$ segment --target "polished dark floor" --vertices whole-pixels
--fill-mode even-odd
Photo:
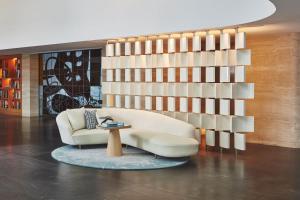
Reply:
[[[180,167],[160,170],[140,171],[120,171],[100,170],[78,167],[60,163],[52,159],[50,154],[53,149],[62,145],[54,119],[50,118],[21,118],[0,116],[0,200],[55,199],[71,200],[82,199],[86,200],[101,199],[137,199],[141,200],[152,199],[194,199],[205,200],[210,199],[235,200],[252,199],[256,200],[265,199],[282,199],[286,200],[293,199],[300,200],[300,150],[259,145],[248,145],[248,150],[235,158],[234,152],[225,152],[221,155],[217,152],[209,152],[201,151],[199,155],[192,158],[187,165]]]

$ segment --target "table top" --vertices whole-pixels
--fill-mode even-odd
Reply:
[[[131,125],[126,125],[122,126],[110,127],[101,127],[105,130],[113,130],[122,129],[131,128]]]

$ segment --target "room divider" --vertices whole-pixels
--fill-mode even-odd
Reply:
[[[222,148],[230,148],[230,137],[233,133],[235,150],[246,150],[246,133],[254,132],[254,116],[246,116],[245,100],[254,98],[254,83],[246,83],[246,67],[251,65],[251,50],[246,49],[246,33],[240,32],[231,33],[221,30],[218,34],[214,32],[198,32],[191,35],[181,33],[179,37],[170,35],[165,38],[161,37],[141,39],[109,42],[106,46],[106,57],[102,57],[102,92],[105,106],[132,109],[141,109],[158,112],[190,123],[201,129],[205,129],[206,139],[206,146],[216,146],[216,134],[219,134],[218,145]]]

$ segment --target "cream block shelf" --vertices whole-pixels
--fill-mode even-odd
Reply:
[[[232,128],[231,132],[254,132],[254,117],[252,116],[235,116],[233,117],[232,118]]]
[[[207,67],[205,68],[206,76],[206,82],[211,83],[211,82],[215,82],[215,67]]]
[[[141,45],[141,41],[135,41],[135,45],[134,52],[135,55],[141,55],[141,49],[142,51]]]
[[[120,94],[121,92],[121,83],[119,82],[112,82],[111,85],[111,93],[117,95],[115,94]]]
[[[194,52],[201,51],[201,36],[200,35],[196,35],[194,36],[193,37],[193,50]]]
[[[168,96],[171,96],[172,97],[176,96],[176,83],[168,83],[166,84],[167,92],[165,90],[165,94]]]
[[[205,110],[206,108],[205,113],[208,114],[215,114],[215,99],[205,99]]]
[[[237,32],[235,35],[235,49],[245,49],[246,47],[246,33],[244,32]]]
[[[188,98],[182,97],[180,97],[180,112],[188,112]]]
[[[180,68],[180,82],[188,82],[188,68]]]
[[[216,129],[214,130],[223,131],[231,131],[232,129],[232,116],[218,115],[216,115]]]
[[[192,98],[192,112],[195,113],[201,113],[201,99],[199,98]]]
[[[216,84],[216,88],[218,90],[216,91],[217,95],[216,94],[217,98],[224,98],[228,99],[226,98],[231,99],[232,97],[232,92],[233,94],[232,89],[232,83],[220,83]]]
[[[231,48],[230,35],[229,33],[221,33],[220,36],[220,49],[222,50],[226,49],[230,49]]]
[[[132,95],[135,91],[134,92],[135,86],[134,88],[134,83],[129,82],[127,83],[122,83],[121,86],[121,90],[122,94],[127,95]]]
[[[119,108],[123,107],[122,106],[121,96],[119,95],[115,95],[115,107]]]
[[[194,59],[193,60],[191,64],[193,64],[190,66],[195,67],[204,66],[200,64],[204,63],[200,61],[202,61],[201,58],[201,52],[193,52],[193,58],[190,59]]]
[[[175,112],[175,97],[168,97],[168,111],[173,112]]]
[[[164,55],[168,55],[166,54],[157,54],[156,57],[156,68],[163,68],[165,63],[164,62]]]
[[[164,96],[164,88],[162,84],[158,83],[152,83],[152,95],[155,96]]]
[[[176,54],[167,54],[169,55],[164,57],[168,57],[168,65],[166,66],[172,67],[176,67]]]
[[[156,71],[156,82],[163,82],[163,69],[159,68],[157,68]]]
[[[144,94],[147,95],[152,96],[153,88],[153,87],[152,83],[146,83],[145,86],[145,90]]]
[[[235,83],[231,86],[233,86],[232,91],[233,92],[232,97],[235,99],[253,99],[254,97],[254,83]]]
[[[111,83],[107,82],[102,82],[102,88],[101,89],[103,94],[111,94]]]
[[[239,116],[245,116],[245,101],[243,100],[234,100],[234,115]]]
[[[131,83],[133,88],[133,92],[132,95],[146,95],[145,92],[146,88],[145,90],[145,84],[141,83]]]
[[[229,132],[225,132],[221,131],[220,133],[219,131],[220,141],[220,147],[228,149],[230,148],[230,134]]]
[[[134,70],[134,81],[137,82],[141,82],[141,69],[137,69],[139,68],[135,69]]]
[[[175,53],[176,51],[176,39],[174,38],[169,38],[168,41],[168,53]]]
[[[201,82],[201,67],[193,67],[192,72],[192,82]]]
[[[149,68],[145,69],[145,82],[152,82],[152,69],[150,68],[151,69],[147,69]]]
[[[146,40],[145,43],[145,54],[147,55],[152,54],[152,41],[150,40]]]
[[[115,56],[120,56],[121,54],[121,43],[117,42],[116,44],[115,42]]]
[[[246,150],[246,135],[244,134],[238,133],[234,133],[234,148],[238,150]]]
[[[113,81],[113,70],[111,69],[107,70],[106,71],[106,81],[111,82]]]
[[[188,52],[188,38],[186,37],[181,37],[180,40],[180,52]]]
[[[215,35],[211,34],[207,34],[206,37],[206,51],[216,50],[215,49]]]
[[[131,69],[125,69],[125,82],[131,82],[132,81],[131,74]]]
[[[201,115],[201,128],[210,129],[216,129],[216,115],[202,114]]]
[[[201,84],[197,83],[187,83],[188,87],[188,95],[186,96],[191,97],[201,97],[202,95],[202,89]]]
[[[145,109],[148,110],[153,110],[152,105],[152,96],[145,96]]]
[[[168,68],[168,82],[176,82],[176,68]]]
[[[114,56],[114,44],[107,44],[106,47],[106,55],[107,57],[111,57]]]
[[[135,56],[134,61],[135,59],[135,68],[146,68],[146,55],[137,55],[139,56]]]
[[[121,80],[121,70],[119,69],[115,69],[115,80],[116,82],[120,82]]]
[[[205,66],[206,67],[211,66],[215,66],[215,52],[213,51],[209,52],[211,51],[203,51],[202,53],[201,51],[200,58],[201,66]]]
[[[234,68],[235,72],[235,82],[245,82],[246,80],[246,73],[245,66],[237,66]]]
[[[132,108],[132,96],[128,95],[126,95],[125,98],[125,103],[124,107],[128,109]]]
[[[158,111],[162,111],[163,109],[163,98],[161,97],[156,97],[156,110]]]
[[[141,96],[134,96],[134,108],[137,109],[141,109],[142,108],[141,105]]]
[[[230,82],[230,67],[220,67],[220,82]]]
[[[126,56],[132,55],[131,54],[131,43],[129,42],[125,42],[125,53],[124,51],[125,55]]]
[[[229,50],[223,50],[219,51],[215,51],[215,66],[222,66],[222,67],[230,65],[229,64]]]
[[[217,87],[215,86],[217,86],[216,83],[201,83],[201,86],[202,90],[201,88],[202,93],[201,97],[206,98],[215,98],[216,96]]]
[[[102,57],[101,60],[102,65],[102,69],[109,69],[110,67],[110,58],[108,57]]]
[[[176,112],[175,113],[175,118],[179,120],[187,122],[188,120],[188,113]]]
[[[145,65],[146,64],[145,68],[152,68],[153,66],[153,58],[152,57],[154,56],[150,55],[146,55],[145,58],[145,63],[146,61]]]
[[[206,138],[206,145],[209,146],[215,146],[215,131],[210,130],[206,130],[205,138],[206,136],[205,140]]]
[[[175,96],[187,97],[188,95],[188,84],[186,83],[176,83],[175,88]]]
[[[188,113],[188,122],[194,126],[200,128],[201,126],[201,114],[195,113]]]
[[[251,50],[247,49],[243,50],[240,49],[236,50],[229,50],[229,66],[244,66],[251,65]]]
[[[156,42],[156,54],[162,54],[163,52],[164,47],[163,43],[163,39],[157,39]]]
[[[175,113],[173,112],[163,111],[162,114],[170,117],[175,118]]]
[[[219,113],[222,115],[230,115],[230,100],[226,99],[220,99],[219,104],[220,104],[219,107]]]
[[[114,57],[114,62],[113,60],[114,68],[118,69],[121,68],[121,57]]]

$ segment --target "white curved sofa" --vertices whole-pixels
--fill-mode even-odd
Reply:
[[[160,114],[152,112],[139,110],[115,108],[104,108],[100,109],[97,109],[97,116],[111,116],[116,121],[122,121],[133,126],[128,129],[120,129],[120,135],[122,144],[124,144],[139,148],[158,155],[166,157],[182,157],[197,154],[199,142],[195,139],[194,130],[195,130],[193,126],[185,122]],[[57,116],[56,120],[61,136],[62,142],[71,145],[107,144],[109,131],[101,128],[93,129],[82,129],[74,131],[68,117],[67,111],[63,111]]]

